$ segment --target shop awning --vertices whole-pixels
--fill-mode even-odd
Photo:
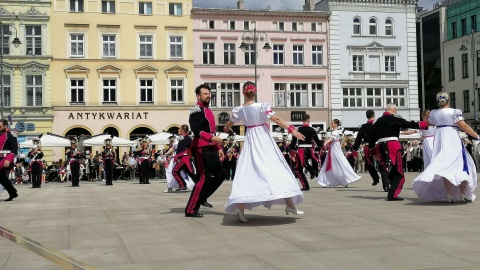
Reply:
[[[85,146],[104,146],[105,144],[105,140],[109,138],[112,138],[112,142],[111,142],[113,146],[128,147],[133,147],[137,145],[137,143],[136,142],[121,138],[115,136],[107,135],[97,135],[85,140],[84,143]]]
[[[170,143],[169,138],[172,136],[174,136],[174,134],[166,132],[161,132],[163,133],[158,133],[151,135],[149,135],[147,136],[151,142],[149,143],[154,145],[158,144],[163,145],[168,144]]]
[[[70,140],[64,137],[58,135],[50,134],[45,134],[47,135],[42,135],[40,139],[41,145],[41,147],[68,147],[71,145]],[[20,148],[29,148],[33,147],[33,143],[32,139],[24,142],[20,143]]]

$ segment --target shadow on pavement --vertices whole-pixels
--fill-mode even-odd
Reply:
[[[227,226],[246,226],[244,225],[253,226],[260,226],[258,227],[267,226],[273,226],[291,224],[296,223],[296,219],[300,219],[296,216],[289,217],[285,216],[270,216],[252,215],[246,214],[245,217],[248,221],[245,223],[241,223],[231,214],[226,213],[224,216],[223,221],[220,225]]]

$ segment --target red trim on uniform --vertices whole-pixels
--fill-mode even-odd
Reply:
[[[397,197],[401,192],[403,188],[403,186],[405,182],[405,178],[403,170],[403,164],[402,155],[401,151],[398,151],[396,155],[397,165],[397,171],[402,177],[394,193],[394,198],[398,198]]]
[[[190,214],[194,214],[196,206],[200,197],[201,192],[204,187],[205,181],[205,175],[203,158],[202,153],[202,148],[196,148],[195,155],[195,159],[197,163],[197,172],[200,177],[199,178],[192,191],[191,197],[188,204],[186,209],[186,213]]]
[[[185,163],[182,162],[184,161],[179,160],[172,170],[172,174],[174,178],[177,182],[180,188],[184,188],[185,187],[184,182],[185,180],[182,179],[180,173],[179,173],[181,169]]]
[[[383,115],[391,115],[391,113],[386,111],[386,112],[383,113]]]
[[[367,123],[372,123],[376,120],[368,120]]]
[[[300,165],[303,167],[305,166],[305,159],[304,161],[305,154],[305,149],[303,148],[298,148],[297,151],[297,155],[296,155],[298,159]]]
[[[420,127],[420,129],[425,130],[429,129],[428,128],[428,122],[424,121],[419,121],[418,123]]]

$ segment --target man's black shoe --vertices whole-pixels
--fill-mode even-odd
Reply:
[[[384,192],[388,192],[389,190],[389,188],[383,188],[384,190]]]
[[[379,180],[373,180],[372,186],[376,186],[379,182]]]
[[[300,190],[305,191],[309,191],[311,189],[309,188],[303,188]]]
[[[395,198],[391,197],[387,197],[387,200],[390,201],[403,201],[404,199],[399,197]]]
[[[190,217],[199,218],[204,216],[200,213],[187,214],[189,213],[185,214],[185,217]]]
[[[7,199],[4,201],[12,201],[13,199],[18,197],[18,194],[13,194],[15,195],[12,195]]]
[[[201,205],[208,208],[214,208],[212,207],[214,206],[209,203],[205,201],[205,203],[204,201]]]

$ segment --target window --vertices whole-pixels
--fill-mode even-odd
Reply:
[[[41,26],[26,26],[26,54],[29,55],[41,55],[42,53],[42,41]]]
[[[70,0],[70,12],[83,12],[84,10],[84,0]]]
[[[153,58],[153,36],[151,35],[141,35],[139,36],[140,44],[140,58]]]
[[[250,22],[248,21],[244,21],[244,30],[250,30]]]
[[[82,79],[71,79],[70,82],[70,103],[79,104],[85,104],[84,93],[84,80]]]
[[[215,28],[215,21],[213,20],[208,20],[207,23],[207,29],[212,30],[216,29]]]
[[[9,30],[10,26],[8,25],[3,24],[1,29],[0,30],[1,31],[3,32],[3,44],[0,44],[3,47],[0,47],[4,50],[0,53],[3,53],[3,55],[9,55],[10,53],[10,32]],[[2,42],[1,40],[0,42]]]
[[[450,92],[450,107],[456,109],[456,97],[455,92]]]
[[[323,46],[321,45],[313,45],[312,48],[312,64],[315,65],[323,65]]]
[[[462,19],[461,20],[461,30],[462,36],[466,35],[467,33],[467,31],[466,18]]]
[[[292,22],[292,31],[298,31],[298,23],[296,22]]]
[[[395,72],[395,56],[385,56],[385,72]]]
[[[10,75],[4,75],[2,78],[3,94],[4,94],[3,98],[4,106],[7,107],[11,106],[10,99],[11,101],[11,79]]]
[[[311,23],[311,31],[313,32],[317,32],[317,23]]]
[[[471,18],[472,31],[473,30],[475,33],[477,30],[477,24],[476,15],[472,15]]]
[[[470,103],[469,94],[469,90],[463,90],[464,107],[463,112],[470,112]]]
[[[449,81],[454,81],[455,79],[455,70],[454,61],[454,57],[450,57],[448,61],[449,61]],[[478,69],[478,64],[477,66],[477,71]]]
[[[169,15],[180,16],[182,15],[182,3],[169,3]]]
[[[276,44],[274,44],[273,47],[273,64],[276,65],[284,65],[284,45]]]
[[[140,103],[153,103],[153,79],[140,79]]]
[[[116,80],[114,79],[103,79],[103,103],[116,103],[116,89],[117,91],[116,84]]]
[[[224,65],[235,65],[236,63],[236,51],[235,44],[233,43],[225,43],[224,46]]]
[[[307,84],[290,84],[290,106],[293,107],[307,107],[308,105],[308,97]]]
[[[206,85],[210,86],[211,90],[211,94],[210,107],[217,107],[217,83],[205,82]]]
[[[181,36],[170,36],[170,57],[173,58],[182,58],[183,56],[183,37]]]
[[[245,63],[245,65],[254,65],[256,60],[255,57],[256,52],[255,45],[253,44],[246,44],[246,49],[244,53]]]
[[[369,31],[370,35],[377,35],[377,20],[375,18],[371,18],[369,21]]]
[[[272,30],[277,31],[284,31],[284,22],[274,22],[274,29]]]
[[[287,84],[285,83],[274,83],[274,97],[275,107],[285,107],[287,106],[286,99],[286,94]]]
[[[391,103],[395,104],[399,107],[406,107],[406,92],[404,88],[386,88],[386,104],[390,104]]]
[[[296,65],[303,65],[303,45],[294,45],[293,48],[293,64]]]
[[[102,45],[103,57],[116,57],[116,35],[102,35]]]
[[[240,104],[240,83],[221,83],[220,92],[221,90],[221,106],[224,107],[232,107],[239,106]]]
[[[224,30],[235,30],[236,28],[236,22],[234,21],[224,21]]]
[[[70,56],[73,57],[84,57],[84,34],[71,34],[70,37],[70,47],[71,45]]]
[[[42,95],[42,75],[26,75],[26,86],[27,102],[27,106],[40,107],[41,107],[43,102]]]
[[[456,22],[452,22],[451,27],[452,25],[452,34],[453,38],[457,38],[458,37],[457,28],[457,24]]]
[[[369,107],[382,107],[382,98],[383,100],[382,93],[382,88],[367,88],[366,91],[366,106]]]
[[[359,72],[363,71],[364,56],[358,55],[353,55],[352,67],[352,71],[356,71]]]
[[[353,21],[353,34],[356,35],[361,35],[361,20],[358,18],[354,18]]]
[[[385,20],[385,35],[388,36],[393,36],[393,23],[392,18],[391,20],[390,18]]]
[[[109,13],[111,14],[115,13],[115,1],[103,0],[102,1],[102,13]]]
[[[324,106],[323,91],[323,84],[312,84],[312,107],[322,107]]]
[[[464,53],[466,54],[462,54],[462,78],[467,78],[469,77],[468,70],[468,53]]]
[[[177,80],[172,80],[171,79],[170,84],[171,102],[184,102],[183,95],[184,97],[184,81],[180,79]],[[211,99],[213,99],[212,96]]]
[[[348,107],[353,108],[358,107],[362,107],[363,101],[362,103],[363,97],[362,88],[343,88],[343,107],[348,108]]]
[[[139,14],[144,15],[152,15],[152,2],[139,2]]]
[[[203,64],[210,65],[214,65],[215,63],[215,56],[214,43],[203,43]]]

